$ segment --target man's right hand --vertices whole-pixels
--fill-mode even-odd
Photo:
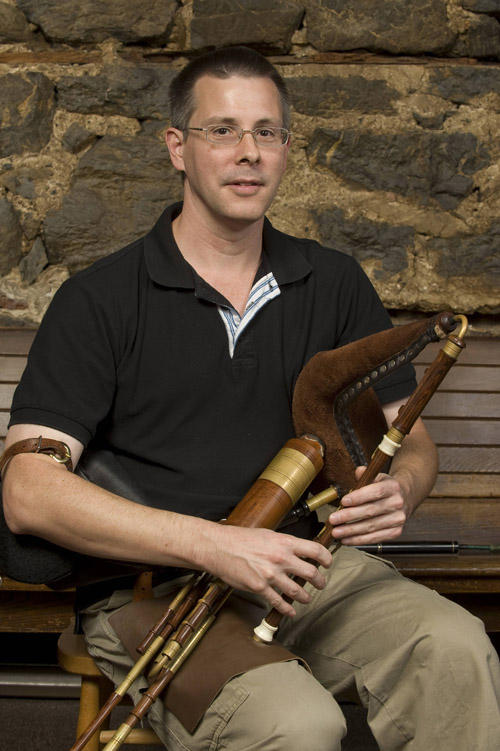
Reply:
[[[266,599],[270,606],[287,616],[295,615],[294,607],[284,600],[282,595],[287,595],[297,602],[307,604],[311,599],[311,595],[290,577],[296,576],[311,584],[317,589],[323,589],[326,583],[324,575],[320,572],[315,564],[328,568],[332,559],[331,553],[319,543],[270,530],[238,527],[227,525],[217,525],[208,553],[206,565],[207,570],[221,578],[235,588],[255,593]]]

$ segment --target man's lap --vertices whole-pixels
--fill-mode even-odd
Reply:
[[[314,591],[312,604],[296,606],[297,616],[282,624],[279,634],[283,644],[307,661],[317,681],[296,663],[277,663],[253,670],[228,682],[219,694],[192,735],[187,732],[173,715],[160,702],[150,713],[151,722],[170,749],[259,749],[259,738],[267,738],[265,750],[286,748],[292,740],[282,741],[283,728],[302,745],[312,726],[302,718],[303,738],[290,719],[297,715],[293,697],[300,695],[302,706],[311,700],[306,718],[316,717],[312,704],[323,706],[329,717],[321,713],[314,731],[315,751],[321,748],[320,737],[331,738],[325,748],[335,748],[345,731],[342,715],[332,696],[359,695],[365,705],[372,708],[373,731],[389,739],[387,748],[403,748],[418,732],[418,713],[415,707],[414,686],[424,680],[427,686],[428,714],[434,708],[432,668],[438,674],[436,655],[462,653],[465,645],[478,654],[477,661],[483,663],[487,640],[481,623],[465,611],[432,591],[401,576],[391,564],[353,549],[340,548],[327,575],[327,587],[321,591]],[[131,660],[108,623],[109,618],[131,595],[119,592],[96,613],[84,615],[83,622],[92,653],[115,682],[121,681],[131,665]],[[261,704],[267,708],[269,720],[255,720],[254,713]],[[251,733],[253,745],[239,745],[234,738],[248,738]],[[276,746],[271,741],[271,727],[276,731]],[[137,688],[136,701],[141,697]]]

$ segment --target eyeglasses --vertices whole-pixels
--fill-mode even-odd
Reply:
[[[205,128],[195,127],[188,127],[187,130],[192,130],[205,132],[206,139],[208,142],[220,145],[235,145],[239,143],[245,133],[250,133],[258,146],[269,147],[278,147],[287,145],[291,132],[283,128],[265,126],[251,130],[245,130],[237,126],[220,124],[222,125],[211,125]]]

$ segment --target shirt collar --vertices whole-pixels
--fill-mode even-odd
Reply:
[[[273,274],[279,286],[297,281],[308,276],[312,269],[310,264],[302,253],[299,248],[299,241],[295,238],[280,232],[273,227],[269,220],[265,217],[263,232],[263,246],[269,260],[269,264]]]
[[[191,266],[183,257],[173,237],[172,222],[182,209],[182,201],[168,207],[162,214],[153,228],[144,238],[144,249],[147,267],[151,280],[163,286],[188,289],[197,289],[197,276]],[[263,247],[271,270],[279,286],[297,281],[308,275],[312,270],[310,265],[300,251],[294,239],[274,229],[266,217],[264,221],[263,238]]]
[[[144,239],[144,252],[149,275],[152,281],[163,286],[194,289],[194,284],[192,268],[183,257],[173,237],[172,222],[182,209],[182,201],[168,207],[162,214],[152,229]]]

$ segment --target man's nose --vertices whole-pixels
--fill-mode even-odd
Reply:
[[[249,130],[243,130],[241,139],[237,145],[238,153],[238,158],[240,161],[246,159],[253,162],[260,160],[260,150],[255,140],[253,131]]]

